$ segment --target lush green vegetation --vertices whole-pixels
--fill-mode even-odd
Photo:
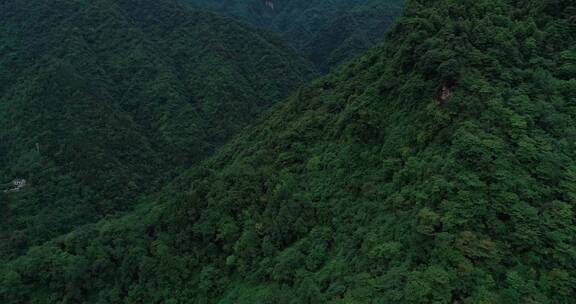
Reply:
[[[294,47],[316,64],[319,70],[326,71],[362,52],[367,50],[381,40],[393,21],[401,12],[404,0],[263,0],[182,0],[196,6],[239,19],[269,30],[279,34]]]
[[[0,266],[0,300],[4,303],[315,303],[573,303],[576,292],[576,61],[576,6],[572,0],[410,0],[403,16],[387,35],[386,41],[351,63],[299,90],[286,102],[277,106],[266,118],[246,130],[201,165],[183,175],[128,216],[94,223],[31,250],[27,255]]]
[[[0,258],[21,254],[30,246],[69,231],[74,227],[129,208],[141,194],[150,192],[175,174],[204,158],[274,102],[279,100],[314,75],[310,65],[275,38],[230,20],[186,9],[171,0],[161,1],[98,0],[92,1],[56,0],[47,2],[38,0],[25,1],[7,0],[0,4],[0,184],[8,183],[14,178],[26,178],[30,186],[20,192],[0,197]]]

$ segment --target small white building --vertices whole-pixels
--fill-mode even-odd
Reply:
[[[11,184],[13,188],[8,190],[3,191],[6,192],[8,193],[11,192],[15,192],[19,191],[27,185],[27,181],[24,179],[16,179],[12,181]]]
[[[16,179],[12,181],[13,186],[18,187],[24,187],[26,184],[26,180],[24,179]]]

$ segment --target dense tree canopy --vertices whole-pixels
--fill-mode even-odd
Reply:
[[[266,0],[181,0],[195,6],[235,18],[277,33],[308,58],[315,63],[319,70],[326,71],[372,47],[381,40],[393,21],[401,12],[405,0]]]
[[[56,0],[52,1],[25,1],[7,0],[0,3],[0,184],[8,183],[15,178],[25,178],[30,182],[26,190],[3,197],[0,202],[4,212],[0,216],[0,257],[22,252],[30,245],[67,232],[70,228],[132,206],[138,197],[205,157],[264,110],[314,75],[310,65],[275,38],[233,21],[189,10],[170,0],[162,1],[99,0],[93,1]]]
[[[576,294],[576,73],[576,5],[570,0],[410,0],[404,14],[387,35],[386,41],[351,63],[301,89],[257,123],[243,132],[201,165],[187,172],[127,216],[91,224],[31,250],[27,255],[0,265],[0,299],[4,303],[294,303],[572,303]]]

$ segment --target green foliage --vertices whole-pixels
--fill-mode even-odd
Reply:
[[[27,248],[69,231],[76,226],[97,220],[103,216],[130,209],[141,195],[149,193],[183,170],[200,161],[270,106],[315,74],[307,63],[274,38],[235,22],[187,9],[173,1],[71,1],[9,1],[0,3],[0,78],[0,183],[7,183],[16,178],[26,178],[30,184],[20,193],[14,193],[2,201],[0,258],[23,254]]]
[[[36,248],[24,256],[0,266],[0,299],[4,303],[384,303],[572,303],[576,294],[576,224],[575,220],[576,116],[572,74],[565,69],[576,40],[573,24],[574,1],[456,0],[412,0],[383,43],[360,58],[305,87],[223,147],[214,156],[184,174],[137,211],[121,218],[89,225]]]
[[[194,6],[238,19],[279,34],[285,40],[314,63],[320,71],[327,71],[342,63],[367,50],[381,40],[393,21],[401,12],[405,0],[291,0],[287,1],[279,0],[266,1],[262,0],[225,0],[221,1],[205,0],[183,0]]]

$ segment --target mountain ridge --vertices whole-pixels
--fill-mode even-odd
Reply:
[[[572,1],[483,1],[412,0],[382,45],[301,89],[255,125],[249,127],[198,167],[185,173],[140,209],[125,217],[88,226],[32,250],[28,255],[0,267],[0,297],[8,303],[42,300],[95,303],[236,303],[570,303],[575,293],[575,236],[576,146],[574,79],[576,33],[570,13],[576,9]],[[453,92],[440,99],[446,86]]]
[[[400,14],[404,1],[390,0],[384,1],[358,0],[312,1],[291,0],[287,1],[262,1],[258,0],[244,1],[228,0],[219,2],[199,0],[184,0],[183,3],[188,3],[193,6],[237,19],[278,34],[292,46],[315,64],[320,71],[326,72],[343,63],[373,46],[382,38],[395,17]]]
[[[201,160],[274,102],[316,74],[309,64],[275,38],[244,25],[207,13],[188,10],[174,1],[105,1],[80,2],[64,0],[47,3],[40,1],[7,1],[2,3],[3,25],[0,29],[10,39],[3,40],[0,49],[7,50],[0,59],[2,78],[7,80],[0,89],[0,161],[3,183],[19,177],[30,181],[25,193],[19,193],[4,201],[13,212],[12,248],[28,248],[28,238],[20,233],[30,228],[43,230],[28,235],[47,234],[53,237],[71,226],[97,219],[103,215],[131,209],[124,203],[136,200],[141,193],[148,193],[182,170]]]

